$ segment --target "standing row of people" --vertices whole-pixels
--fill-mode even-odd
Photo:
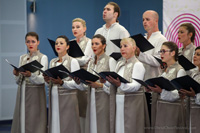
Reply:
[[[77,18],[72,21],[72,31],[76,41],[86,56],[79,58],[73,58],[68,55],[69,45],[69,39],[65,36],[58,36],[55,43],[55,49],[58,54],[57,58],[52,59],[49,65],[51,68],[63,64],[71,73],[82,68],[94,74],[94,70],[98,72],[107,71],[114,71],[131,83],[122,83],[118,78],[116,79],[110,76],[105,80],[101,78],[95,82],[88,81],[90,84],[86,86],[80,83],[80,79],[68,77],[65,79],[56,78],[56,79],[43,75],[39,71],[32,73],[28,71],[24,72],[13,70],[13,74],[16,76],[16,80],[19,86],[18,90],[14,117],[12,127],[12,132],[26,133],[33,132],[42,133],[46,132],[55,133],[65,133],[63,132],[78,133],[82,132],[89,133],[123,133],[136,132],[143,133],[152,131],[157,133],[170,131],[179,132],[185,132],[187,129],[177,129],[180,127],[186,127],[184,114],[185,108],[182,97],[180,97],[178,91],[169,92],[163,88],[157,87],[150,87],[152,92],[151,119],[151,126],[150,124],[148,111],[145,94],[145,89],[132,78],[143,80],[159,76],[162,76],[170,80],[182,76],[186,74],[183,68],[178,64],[177,59],[178,53],[184,55],[191,61],[194,52],[194,64],[198,66],[199,49],[195,50],[193,43],[195,35],[194,27],[190,24],[182,24],[179,29],[178,38],[181,43],[183,43],[183,47],[178,50],[177,45],[172,42],[166,42],[167,40],[161,33],[158,28],[158,24],[159,16],[155,11],[149,10],[143,13],[143,25],[147,33],[145,37],[155,48],[146,52],[142,53],[133,39],[129,38],[130,35],[126,29],[117,22],[120,12],[119,6],[115,2],[110,2],[104,7],[103,18],[106,23],[103,27],[98,29],[92,39],[86,38],[86,24],[83,19]],[[48,69],[48,60],[47,56],[40,53],[38,49],[39,42],[39,38],[37,34],[33,32],[28,32],[25,38],[26,43],[29,53],[20,57],[20,66],[29,62],[36,60],[44,66],[42,70]],[[45,82],[48,86],[49,90],[49,117],[47,125],[46,99],[44,86]],[[113,58],[109,56],[112,52],[116,52],[120,51],[123,58],[116,62]],[[154,57],[154,56],[162,59],[168,66],[163,70],[160,69],[160,65]],[[122,39],[120,43],[120,50],[109,40],[113,39]],[[180,92],[184,95],[195,97],[191,88],[191,92],[182,90]],[[192,127],[194,114],[190,114],[190,127]],[[192,72],[193,78],[196,79],[199,71],[197,69],[196,73]],[[162,127],[166,126],[173,127],[177,127],[170,130]],[[196,103],[199,103],[199,94],[196,98]],[[198,113],[199,109],[193,112]],[[172,116],[167,119],[166,116]]]

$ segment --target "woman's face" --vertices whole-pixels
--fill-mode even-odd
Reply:
[[[61,55],[65,55],[66,54],[68,49],[69,49],[69,45],[67,45],[67,41],[66,43],[65,39],[61,38],[57,38],[55,43],[55,47],[56,51],[58,54],[59,55],[60,54]]]
[[[194,66],[195,65],[199,67],[200,67],[200,49],[197,49],[195,52],[193,59]]]
[[[130,43],[132,42],[126,41],[122,41],[120,44],[120,50],[122,57],[125,57],[123,58],[128,59],[135,55],[135,52],[136,46],[134,46]]]
[[[37,51],[38,50],[38,46],[40,42],[38,41],[37,41],[36,37],[32,36],[28,36],[27,35],[26,40],[25,42],[29,52],[32,53]]]
[[[72,25],[72,31],[73,35],[77,38],[79,38],[83,37],[86,31],[86,27],[83,27],[83,24],[80,22],[73,22]]]
[[[104,53],[104,50],[106,46],[106,44],[102,44],[100,38],[93,38],[92,41],[92,49],[94,53],[96,56],[100,55]]]
[[[174,55],[175,51],[172,52],[167,46],[163,45],[162,46],[160,52],[160,57],[161,55],[162,62],[167,62],[165,63],[172,61],[170,60],[174,59]]]
[[[181,26],[179,29],[178,34],[178,39],[180,43],[186,44],[190,44],[191,43],[191,39],[192,33],[188,33],[188,31],[185,26]]]

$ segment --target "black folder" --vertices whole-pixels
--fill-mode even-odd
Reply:
[[[84,53],[83,52],[77,43],[76,40],[72,40],[71,42],[70,40],[70,44],[69,53],[68,54],[73,57],[75,58],[79,57],[84,56]]]
[[[121,53],[117,52],[113,52],[110,56],[114,58],[116,61],[122,57]]]
[[[109,40],[112,42],[118,47],[120,48],[120,45],[121,39],[115,39],[113,40]]]
[[[137,47],[141,50],[140,51],[144,52],[154,48],[154,46],[141,34],[136,34],[138,35],[134,35],[130,37],[133,38],[136,42]]]
[[[35,66],[33,66],[44,74],[55,79],[57,79],[58,76],[60,78],[63,79],[67,77],[69,76],[65,73],[59,71],[64,71],[70,73],[68,69],[61,64],[61,65],[54,67],[48,69],[44,71],[41,69]]]
[[[79,57],[84,56],[84,53],[83,52],[77,43],[76,40],[73,40],[69,42],[70,44],[69,51],[68,55],[74,57],[75,58]],[[52,40],[47,38],[53,50],[55,55],[58,56],[58,55],[55,49],[55,41]]]
[[[161,65],[163,65],[163,63],[161,59],[157,57],[153,56],[159,63]]]
[[[161,68],[165,68],[165,65],[168,65],[164,62],[162,62],[162,60],[160,58],[153,56],[158,62],[161,66]]]
[[[130,37],[133,38],[135,41],[137,46],[140,50],[140,51],[144,52],[154,48],[154,47],[142,34],[138,34]],[[121,39],[114,39],[116,40],[111,40],[114,44],[120,48],[120,43]]]
[[[190,87],[192,87],[195,92],[195,94],[200,93],[200,84],[194,80],[194,79],[187,75],[185,76],[179,77],[172,80],[171,82],[175,85],[176,85],[177,89],[179,90],[180,89],[184,89],[190,91]]]
[[[181,55],[178,57],[178,61],[181,66],[187,71],[196,67],[196,66],[183,55]]]
[[[83,83],[88,84],[88,82],[86,82],[86,80],[94,82],[98,80],[99,78],[99,77],[89,72],[84,69],[80,69],[80,70],[73,72],[72,74],[77,77],[83,81]]]
[[[115,72],[106,71],[102,72],[99,73],[94,70],[93,71],[102,78],[106,80],[107,80],[106,77],[106,76],[110,76],[114,78],[115,79],[119,78],[120,82],[127,83],[131,83],[125,79]]]
[[[58,54],[55,49],[55,41],[52,40],[47,38],[53,50],[55,55],[58,56]]]
[[[86,80],[94,82],[98,80],[99,78],[99,77],[89,72],[84,69],[82,69],[82,68],[78,70],[71,73],[66,71],[59,71],[65,73],[66,75],[70,75],[72,77],[78,77],[82,83],[87,84],[89,83],[86,81]]]
[[[133,79],[148,89],[151,89],[147,86],[149,85],[144,81],[139,79],[133,78]]]
[[[137,79],[133,79],[142,85],[149,89],[147,85],[154,87],[156,86],[154,85],[158,85],[161,89],[164,89],[168,91],[172,91],[178,88],[169,80],[163,77],[155,77],[157,78],[152,78],[145,81],[144,81]]]
[[[35,60],[24,65],[20,67],[19,68],[12,64],[6,59],[5,59],[7,63],[11,65],[12,67],[18,71],[22,72],[29,71],[32,73],[37,72],[35,71],[39,70],[34,67],[33,66],[33,65],[39,67],[37,68],[41,68],[44,66],[42,65],[36,60]]]

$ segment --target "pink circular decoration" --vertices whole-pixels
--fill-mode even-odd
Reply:
[[[200,19],[196,16],[192,14],[188,13],[185,13],[180,15],[175,18],[174,19],[170,24],[167,29],[166,33],[165,34],[165,38],[166,36],[167,40],[175,42],[178,46],[179,47],[183,46],[181,45],[183,44],[179,43],[178,36],[178,31],[181,24],[186,23],[191,23],[195,28],[196,32],[194,44],[197,46],[199,46],[200,44]]]

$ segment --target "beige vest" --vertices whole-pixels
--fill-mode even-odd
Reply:
[[[79,43],[78,43],[82,51],[85,52],[86,47],[89,40],[90,39],[85,36],[81,38]]]
[[[107,133],[111,132],[109,130],[110,126],[109,125],[109,107],[110,105],[109,100],[109,96],[108,94],[104,92],[102,88],[97,88],[95,89],[95,93],[96,111],[97,129],[97,133]],[[105,54],[102,54],[97,62],[96,65],[96,70],[98,73],[104,71],[110,71],[109,65],[109,61],[110,57]],[[85,133],[90,133],[90,105],[89,103],[87,107],[86,124],[85,129]],[[93,73],[92,69],[94,69],[95,67],[95,61],[93,60],[89,62],[88,69],[89,72]],[[91,98],[91,88],[89,88],[88,91],[88,101],[90,104]],[[99,82],[98,80],[97,82]]]
[[[195,101],[194,97],[188,97],[189,101],[188,99],[187,110],[187,112],[186,112],[189,117],[187,117],[187,123],[190,130],[191,127],[192,133],[198,133],[200,130],[199,124],[200,122],[200,105],[197,105],[195,102]],[[198,70],[196,69],[192,71],[191,76],[193,79],[199,83],[200,83],[200,73],[198,68]],[[191,125],[189,123],[190,121]]]
[[[118,95],[123,94],[125,95],[124,104],[124,132],[127,133],[135,132],[142,133],[149,133],[149,129],[145,129],[145,127],[149,127],[150,125],[149,121],[149,117],[147,108],[146,99],[143,89],[141,87],[138,91],[134,92],[128,92],[130,93],[125,92],[122,92],[118,87],[117,92]],[[132,82],[132,76],[133,70],[135,63],[139,62],[137,58],[135,56],[126,61],[124,60],[120,61],[117,70],[116,68],[116,72],[118,72],[122,66],[125,66],[124,70],[124,74],[123,77],[130,82]],[[138,117],[139,116],[141,117]]]
[[[60,132],[62,133],[71,132],[76,133],[80,133],[80,124],[78,107],[77,94],[77,90],[75,89],[68,89],[56,84],[58,87],[59,106],[60,128]],[[73,58],[66,54],[66,55],[62,57],[62,63],[70,72],[71,70],[71,62]],[[52,101],[51,96],[51,91],[53,84],[50,84],[49,91],[49,104],[49,133],[50,133],[51,126],[50,128],[51,121],[51,106]],[[54,58],[56,59],[52,59],[50,63],[50,68],[54,67],[56,66],[56,62],[60,59],[58,58]],[[68,81],[73,79],[70,78],[70,77],[68,77],[62,80]]]
[[[71,63],[72,57],[70,57],[67,53],[66,55],[62,57],[62,63],[60,63],[64,65],[62,66],[65,66],[70,72],[71,70]],[[56,62],[58,62],[59,58],[55,58],[51,60],[50,64],[50,68],[55,67],[56,66]],[[65,78],[64,80],[68,81],[72,79],[69,77]]]
[[[183,129],[179,129],[179,127],[186,127],[185,126],[185,104],[183,100],[181,99],[179,99],[173,102],[171,102],[160,99],[160,97],[158,94],[153,93],[152,101],[155,101],[153,102],[152,103],[152,109],[155,108],[152,112],[152,119],[156,121],[153,121],[152,126],[161,127],[165,126],[170,128],[170,130],[166,128],[166,129],[159,128],[155,128],[155,133],[175,132],[179,133],[183,133],[187,130]],[[172,65],[167,69],[166,74],[164,77],[170,80],[171,80],[177,77],[178,71],[183,68],[176,62],[176,63]],[[167,120],[165,114],[168,114],[168,118]],[[177,128],[172,128],[176,126]],[[154,99],[157,98],[157,100]],[[155,95],[157,94],[157,96]],[[156,105],[153,105],[154,104]],[[154,124],[156,125],[153,125]]]
[[[183,47],[179,48],[179,55],[184,55],[188,60],[192,62],[193,55],[195,51],[196,46],[192,43],[190,44],[187,46],[186,46],[185,50]]]
[[[40,53],[39,49],[36,53],[35,51],[30,57],[30,54],[29,53],[24,55],[22,55],[20,64],[19,65],[19,66],[23,66],[23,65],[27,64],[27,61],[31,62],[35,60],[38,60],[36,61],[41,62],[41,59],[43,55],[44,54]],[[30,84],[29,78],[26,78],[26,83]],[[39,75],[40,73],[40,71],[37,71],[33,74]],[[22,79],[21,75],[20,74],[20,79]]]
[[[21,124],[20,118],[21,94],[21,90],[22,84],[24,80],[26,81],[25,88],[25,131],[26,133],[37,132],[46,132],[47,130],[47,117],[46,104],[46,100],[45,89],[44,84],[38,84],[40,85],[34,84],[33,84],[30,82],[28,77],[25,77],[20,74],[19,76],[17,96],[16,100],[15,111],[14,113],[12,127],[11,132],[14,133],[20,133],[21,131],[20,127],[21,128],[20,124]],[[25,65],[27,62],[28,61],[30,62],[36,60],[41,63],[41,59],[43,55],[43,54],[39,52],[39,49],[38,51],[32,54],[32,56],[29,54],[22,55],[21,59],[20,66]],[[38,75],[39,75],[39,71],[36,71],[35,74]]]
[[[125,66],[124,71],[125,69],[123,76],[124,78],[130,82],[132,82],[132,77],[133,67],[137,61],[138,62],[139,62],[137,58],[134,56],[133,57],[127,60],[127,61],[124,59],[120,61],[119,62],[118,68],[116,68],[116,72],[118,72],[122,66]],[[119,94],[124,94],[124,92],[122,92],[118,87],[117,92]]]
[[[177,77],[178,72],[181,68],[182,69],[184,68],[182,66],[177,63],[179,62],[177,62],[175,63],[168,68],[166,72],[166,74],[167,75],[163,76],[169,80],[171,80]]]

